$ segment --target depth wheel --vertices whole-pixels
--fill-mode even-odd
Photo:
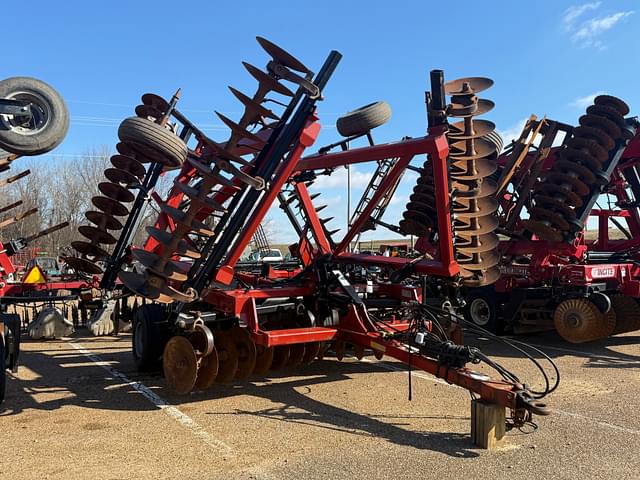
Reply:
[[[119,139],[133,148],[135,152],[149,159],[170,167],[178,167],[187,159],[187,147],[181,139],[167,129],[145,118],[135,117],[131,117],[124,120],[120,125],[118,132]]]

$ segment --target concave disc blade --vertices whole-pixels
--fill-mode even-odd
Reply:
[[[471,93],[478,93],[491,87],[495,83],[492,79],[484,77],[467,77],[465,78],[456,79],[445,83],[444,86],[445,94],[450,95],[457,95]]]
[[[258,36],[256,38],[261,46],[275,61],[287,67],[305,74],[311,71],[301,62],[283,49],[277,45],[262,37]]]
[[[214,334],[216,348],[218,352],[219,369],[216,379],[216,383],[226,383],[232,380],[234,377],[238,368],[238,352],[234,341],[228,331],[220,330]]]
[[[267,372],[271,367],[274,357],[274,347],[265,347],[267,346],[256,344],[256,361],[253,373],[256,374],[263,374]]]
[[[174,393],[181,395],[189,393],[194,387],[197,377],[197,360],[195,351],[189,341],[184,336],[174,336],[166,344],[163,355],[163,369],[166,383],[169,389]]]
[[[256,356],[257,358],[256,346],[251,337],[247,329],[237,326],[229,330],[229,333],[235,343],[236,349],[238,353],[238,367],[235,374],[235,378],[240,379],[244,379],[250,376],[256,365]]]
[[[213,351],[208,355],[202,358],[200,362],[200,366],[198,370],[194,389],[199,390],[205,390],[209,388],[214,384],[219,368],[219,362],[217,350],[214,346]]]

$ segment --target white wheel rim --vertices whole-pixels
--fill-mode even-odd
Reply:
[[[487,301],[481,298],[477,298],[472,301],[470,307],[470,312],[471,320],[476,324],[480,326],[484,326],[488,324],[490,320],[491,309]]]

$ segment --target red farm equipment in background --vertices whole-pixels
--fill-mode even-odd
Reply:
[[[496,285],[467,291],[467,319],[494,332],[510,331],[524,333],[554,329],[567,341],[579,343],[640,329],[640,318],[636,301],[640,296],[637,257],[638,235],[640,228],[636,199],[640,198],[640,184],[636,167],[640,153],[639,123],[636,117],[625,118],[630,109],[620,99],[602,94],[580,119],[578,127],[532,116],[520,136],[498,160],[502,170],[496,174],[498,186],[496,197],[500,203],[498,231],[507,238],[500,242],[502,276]],[[588,217],[597,218],[597,238],[589,237]],[[615,240],[608,238],[612,225],[627,238]],[[606,209],[599,206],[602,201],[608,202]],[[626,228],[618,218],[627,222]]]

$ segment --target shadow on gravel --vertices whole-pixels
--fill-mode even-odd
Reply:
[[[544,352],[552,358],[556,358],[569,356],[588,359],[584,366],[588,368],[640,368],[640,356],[632,355],[617,351],[615,347],[640,344],[640,337],[637,332],[627,335],[610,337],[596,341],[582,344],[574,344],[567,342],[554,332],[546,332],[535,335],[513,337],[515,340],[533,345]],[[464,338],[469,345],[477,346],[485,353],[491,356],[514,357],[522,357],[522,354],[497,340],[468,336]],[[503,337],[508,341],[512,337]],[[541,356],[534,355],[538,360]]]
[[[394,374],[373,362],[342,362],[323,360],[296,369],[271,372],[268,377],[252,378],[242,383],[215,386],[211,391],[194,393],[186,397],[172,395],[164,389],[162,375],[142,375],[135,372],[129,351],[118,351],[97,341],[84,345],[115,369],[125,374],[131,381],[140,381],[174,405],[218,399],[238,395],[246,395],[268,399],[279,406],[263,410],[222,413],[207,412],[211,415],[249,415],[277,421],[303,424],[313,427],[345,432],[355,435],[383,438],[395,444],[436,451],[456,457],[478,457],[467,434],[413,431],[407,428],[409,424],[402,416],[361,414],[314,399],[308,395],[314,385],[350,380],[352,375],[379,372],[389,375]],[[0,409],[0,416],[13,416],[28,410],[51,411],[72,405],[93,409],[120,411],[151,411],[157,408],[140,394],[66,343],[67,342],[48,342],[43,352],[25,350],[21,356],[22,368],[30,370],[29,379],[10,377],[7,399]],[[447,421],[459,421],[468,418],[456,416],[411,416],[406,418],[430,418]],[[287,379],[291,381],[273,381]]]

